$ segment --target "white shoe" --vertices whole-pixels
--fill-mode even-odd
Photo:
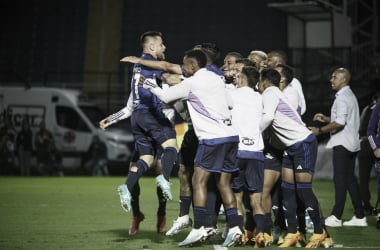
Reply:
[[[178,217],[177,220],[174,220],[173,225],[166,233],[166,236],[171,236],[176,234],[180,232],[181,230],[192,226],[192,221],[189,217],[189,215],[183,215],[185,216]]]
[[[351,219],[351,220],[343,222],[343,226],[353,226],[364,227],[368,226],[367,219],[366,221],[366,217],[364,217],[360,219],[355,216],[354,215]]]
[[[342,220],[336,219],[338,218],[334,215],[330,215],[329,217],[325,218],[325,225],[331,227],[341,227],[342,225]]]
[[[206,229],[202,226],[201,228],[197,229],[192,229],[188,236],[187,236],[185,240],[179,243],[178,246],[185,246],[190,245],[196,242],[201,241],[202,241],[208,238],[208,233]]]
[[[172,200],[173,198],[171,191],[170,182],[166,180],[164,176],[161,174],[156,177],[156,182],[157,184],[160,188],[161,189],[164,196],[166,200]]]
[[[239,227],[237,226],[234,227],[229,229],[227,236],[223,244],[222,245],[223,247],[227,247],[235,245],[241,241],[241,238],[243,234]]]
[[[123,184],[118,187],[118,191],[120,199],[120,202],[123,209],[127,212],[129,212],[131,209],[131,203],[132,197],[128,189],[126,184]]]

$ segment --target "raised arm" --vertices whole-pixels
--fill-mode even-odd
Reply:
[[[176,74],[182,74],[181,66],[179,64],[175,64],[165,61],[160,61],[148,60],[133,56],[128,56],[123,58],[119,61],[123,62],[136,63],[141,64],[147,67],[160,70],[165,71]]]

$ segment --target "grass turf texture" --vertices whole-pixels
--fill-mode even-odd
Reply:
[[[156,213],[158,204],[156,196],[155,180],[151,177],[145,177],[140,180],[141,190],[141,209],[145,215],[145,219],[140,225],[140,232],[131,238],[128,234],[128,230],[132,214],[124,212],[119,205],[119,198],[116,190],[118,185],[124,182],[124,178],[120,177],[101,178],[93,177],[67,177],[63,178],[45,177],[33,177],[29,178],[15,177],[0,177],[0,249],[45,249],[150,249],[154,250],[163,249],[178,249],[177,243],[183,240],[191,229],[187,229],[172,237],[167,237],[163,234],[156,234]],[[328,229],[338,247],[357,249],[380,249],[380,230],[376,229],[374,216],[367,217],[369,226],[365,228],[344,227]],[[328,215],[333,203],[334,196],[333,185],[331,181],[315,181],[314,189],[320,201],[325,215]],[[167,203],[167,230],[171,227],[173,219],[177,218],[179,209],[178,198],[179,183],[177,178],[171,178],[174,200]],[[212,242],[206,242],[192,247],[191,249],[214,249],[213,244],[220,244],[215,237]],[[348,197],[343,220],[349,220],[353,214],[353,210],[350,199]],[[372,179],[370,185],[374,202],[376,194],[376,182]],[[220,217],[218,226],[221,233],[224,223],[224,217]],[[278,246],[272,246],[267,249],[278,249]],[[247,246],[243,249],[253,248],[251,246]]]

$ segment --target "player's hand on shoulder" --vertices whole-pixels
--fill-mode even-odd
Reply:
[[[154,74],[152,78],[148,78],[142,77],[140,79],[140,83],[143,82],[142,86],[144,87],[142,88],[149,89],[158,87],[156,79],[156,77]],[[145,79],[142,79],[143,78]]]

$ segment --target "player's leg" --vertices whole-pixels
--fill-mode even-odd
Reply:
[[[194,160],[196,152],[198,145],[198,139],[195,134],[193,127],[189,125],[183,139],[178,157],[180,164],[178,174],[179,181],[180,187],[180,192],[179,196],[180,204],[179,215],[177,219],[173,223],[172,227],[167,231],[166,235],[169,236],[176,234],[185,228],[192,226],[192,221],[189,215],[190,207],[192,203],[192,178],[194,170]]]
[[[167,201],[161,189],[162,188],[156,187],[156,192],[158,200],[157,220],[156,227],[157,234],[158,233],[164,233],[166,230],[166,205]],[[161,160],[157,160],[156,163],[156,175],[158,175],[162,173],[162,167]],[[161,155],[161,150],[159,150],[157,154],[157,155]]]

